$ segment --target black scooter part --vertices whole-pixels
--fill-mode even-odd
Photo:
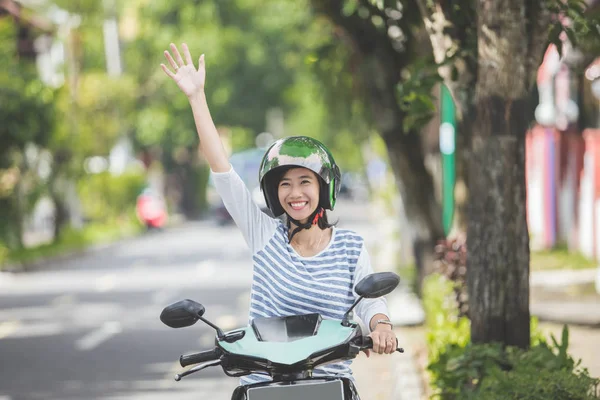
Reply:
[[[313,379],[306,379],[309,380],[332,380],[339,379],[342,381],[344,392],[344,400],[360,400],[358,393],[354,384],[350,379],[342,377],[343,378],[327,377],[320,377]],[[263,382],[250,385],[243,385],[236,387],[232,394],[231,400],[247,400],[247,391],[249,387],[266,386],[273,384],[273,382]]]

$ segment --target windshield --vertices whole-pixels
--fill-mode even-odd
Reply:
[[[252,322],[252,327],[256,336],[259,341],[268,342],[289,342],[311,336],[315,336],[317,332],[322,319],[319,313],[273,318],[267,318],[261,317],[255,318]]]

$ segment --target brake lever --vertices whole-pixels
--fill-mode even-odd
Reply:
[[[176,374],[174,378],[176,380],[174,381],[179,381],[184,377],[209,367],[220,365],[221,361],[222,360],[216,360],[216,361],[198,365],[180,374]]]

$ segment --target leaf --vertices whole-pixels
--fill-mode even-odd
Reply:
[[[358,1],[356,0],[346,0],[343,5],[342,10],[342,14],[346,17],[350,16],[355,13],[358,7]]]

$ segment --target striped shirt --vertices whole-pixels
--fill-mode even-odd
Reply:
[[[215,186],[233,220],[240,229],[252,252],[253,272],[249,316],[250,320],[256,317],[275,317],[311,313],[320,313],[324,318],[340,320],[357,298],[353,288],[363,277],[373,272],[363,238],[356,233],[350,230],[333,227],[332,237],[328,245],[319,253],[310,257],[300,256],[288,242],[288,229],[280,220],[272,218],[265,214],[255,205],[247,188],[235,171],[233,169],[225,173],[213,173]],[[385,299],[364,299],[355,307],[356,316],[363,321],[368,332],[368,323],[374,315],[379,313],[388,315]],[[339,375],[351,378],[351,360],[319,367],[314,370],[314,376]],[[242,385],[269,380],[267,376],[254,374],[241,378]]]

